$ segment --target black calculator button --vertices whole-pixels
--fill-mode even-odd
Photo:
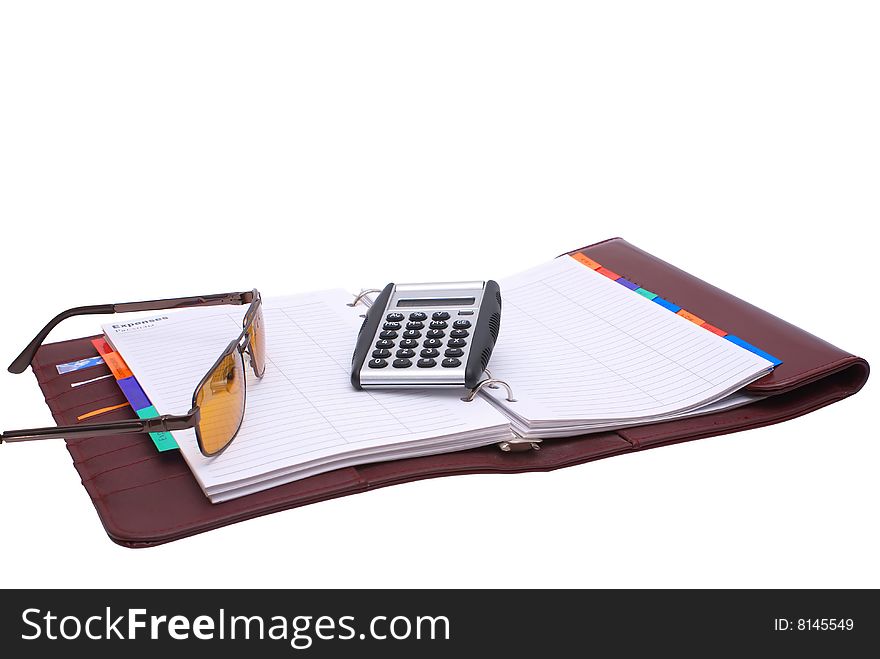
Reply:
[[[439,356],[439,351],[433,348],[421,349],[420,356],[424,358],[433,358]]]
[[[436,321],[444,321],[450,318],[450,314],[444,311],[440,311],[432,313],[432,319]]]
[[[452,368],[461,366],[461,360],[454,358],[447,358],[442,361],[442,366],[448,368]]]
[[[389,330],[381,331],[379,335],[380,339],[396,339],[398,335],[396,331]]]
[[[463,338],[468,336],[469,332],[464,329],[455,329],[450,333],[450,337],[455,338]]]
[[[405,330],[402,335],[404,339],[417,339],[421,337],[421,333],[417,330]]]
[[[399,358],[394,360],[392,364],[394,368],[407,368],[411,366],[412,362],[408,359],[403,358]]]
[[[436,329],[432,329],[427,332],[426,337],[433,339],[442,339],[445,335],[444,331]]]
[[[467,329],[471,327],[471,322],[467,320],[456,320],[453,324],[453,329]]]
[[[402,339],[399,344],[399,348],[405,348],[410,349],[418,347],[418,341],[413,339]]]
[[[423,348],[438,348],[442,346],[442,340],[436,339],[426,339],[423,343]]]
[[[447,346],[451,348],[462,348],[466,345],[466,341],[463,339],[451,339],[447,342]]]
[[[368,366],[371,368],[383,368],[387,366],[387,361],[383,359],[377,359],[373,359],[369,361]]]
[[[399,322],[387,322],[383,324],[383,329],[386,330],[394,331],[399,330],[401,326]]]
[[[410,358],[414,357],[415,353],[412,349],[399,349],[396,353],[396,357],[401,358]]]
[[[376,342],[375,347],[378,349],[388,349],[393,347],[395,343],[391,340],[383,339]]]
[[[418,359],[417,366],[420,368],[428,368],[432,367],[436,365],[436,360],[429,358]]]
[[[455,358],[463,356],[463,350],[456,348],[450,348],[445,350],[444,354],[446,357]]]
[[[399,313],[390,313],[386,316],[386,320],[390,322],[401,322],[404,318],[403,314]]]
[[[372,358],[383,359],[390,357],[390,351],[386,349],[377,349],[372,352]]]
[[[432,321],[429,327],[432,329],[438,329],[442,330],[447,328],[447,323],[444,321]]]
[[[424,323],[420,322],[408,322],[406,326],[407,331],[408,330],[420,330],[424,328]]]
[[[414,312],[409,315],[409,319],[412,321],[422,321],[426,320],[427,316],[424,312]]]

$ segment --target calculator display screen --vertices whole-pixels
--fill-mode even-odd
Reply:
[[[429,298],[407,299],[399,299],[395,305],[400,308],[427,307],[462,307],[473,306],[475,303],[475,297],[459,297],[457,298]]]

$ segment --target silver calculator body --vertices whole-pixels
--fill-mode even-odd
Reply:
[[[501,298],[497,282],[490,280],[444,283],[388,284],[370,307],[360,331],[352,362],[351,382],[355,388],[475,387],[483,377],[500,330]]]

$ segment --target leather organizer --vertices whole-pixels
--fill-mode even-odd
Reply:
[[[175,451],[159,453],[144,435],[122,435],[65,440],[75,467],[111,540],[128,547],[150,547],[258,516],[372,489],[426,478],[473,473],[510,473],[551,470],[634,451],[769,425],[805,414],[856,393],[866,382],[869,372],[868,363],[639,249],[618,237],[577,250],[613,271],[783,360],[783,364],[747,388],[768,397],[743,407],[702,416],[544,442],[539,451],[503,452],[496,445],[458,452],[339,469],[219,504],[211,504],[199,487],[181,456]],[[33,363],[33,369],[51,412],[59,425],[75,425],[77,416],[98,408],[126,402],[112,377],[75,389],[69,383],[82,379],[82,372],[59,375],[54,365],[97,355],[90,337],[43,345]],[[122,420],[136,417],[130,407],[103,414],[100,421]],[[104,365],[89,369],[90,378],[110,372]]]

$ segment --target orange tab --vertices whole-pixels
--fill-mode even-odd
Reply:
[[[128,402],[121,404],[102,408],[77,416],[77,420],[79,421],[115,410],[123,408],[129,406]]]
[[[574,259],[594,270],[596,270],[601,267],[600,264],[591,259],[582,253],[579,252],[571,255]]]
[[[105,363],[111,371],[117,381],[134,376],[127,365],[119,354],[115,352],[110,352],[103,355]]]
[[[677,314],[698,325],[703,326],[705,323],[705,321],[697,316],[683,309],[682,309],[677,312]]]

